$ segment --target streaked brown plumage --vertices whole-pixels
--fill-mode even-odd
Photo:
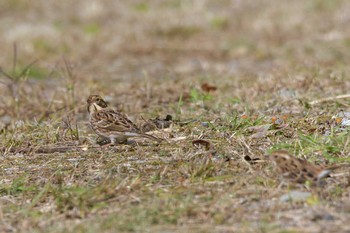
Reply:
[[[110,109],[105,101],[98,95],[90,95],[87,101],[89,116],[90,125],[95,132],[101,137],[110,139],[112,145],[123,142],[126,142],[127,138],[132,137],[142,137],[154,140],[160,141],[160,139],[148,134],[142,133],[138,127],[130,120],[127,117],[124,113]]]
[[[332,169],[328,169],[323,166],[313,164],[304,159],[294,157],[290,155],[287,151],[283,150],[276,150],[268,157],[276,164],[277,170],[283,177],[293,182],[300,183],[304,183],[307,181],[318,182],[329,175]]]

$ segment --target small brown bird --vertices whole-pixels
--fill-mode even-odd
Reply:
[[[277,170],[283,177],[293,182],[300,183],[305,183],[306,181],[310,181],[318,183],[324,178],[328,176],[331,172],[333,168],[327,168],[323,166],[319,165],[315,165],[311,163],[304,159],[294,157],[290,155],[287,151],[283,150],[276,150],[268,157],[276,164]]]
[[[119,143],[125,143],[129,137],[142,137],[158,141],[158,142],[162,140],[160,139],[148,134],[142,133],[138,127],[130,120],[127,117],[124,113],[110,109],[105,101],[98,95],[90,95],[87,101],[87,109],[89,113],[89,118],[90,124],[95,133],[104,138],[110,139],[111,145],[115,145]]]

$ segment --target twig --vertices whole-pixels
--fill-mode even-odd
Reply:
[[[16,71],[17,61],[17,47],[16,43],[14,43],[13,48],[14,55],[13,60],[13,67],[12,74],[14,75]]]
[[[82,151],[90,149],[98,149],[101,147],[99,146],[54,146],[52,147],[39,147],[19,148],[14,147],[8,148],[0,148],[1,153],[2,152],[19,153],[30,153],[30,152],[47,154],[52,153],[58,152],[59,153],[64,153],[70,151]]]
[[[339,95],[334,97],[330,97],[317,100],[312,101],[308,104],[313,105],[314,105],[325,102],[332,101],[340,99],[343,99],[350,98],[350,94],[346,94],[344,95]]]

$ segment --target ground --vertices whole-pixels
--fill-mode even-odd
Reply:
[[[223,0],[115,1],[107,0],[47,1],[3,0],[0,4],[0,46],[2,53],[0,57],[0,133],[1,159],[0,168],[0,232],[350,232],[350,182],[348,169],[340,167],[322,185],[298,184],[283,180],[267,156],[276,149],[285,149],[293,156],[306,159],[312,164],[349,165],[349,100],[348,96],[350,87],[349,70],[350,50],[350,2],[343,0],[278,1],[266,0]],[[135,138],[136,144],[101,147],[97,144],[98,138],[89,127],[85,100],[91,94],[101,94],[113,108],[122,110],[141,127],[149,119],[172,117],[172,124],[169,128],[153,130],[149,133],[165,139],[161,144]],[[294,193],[307,194],[307,198],[287,200],[283,198]]]

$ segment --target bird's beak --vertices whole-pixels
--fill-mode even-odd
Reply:
[[[106,102],[103,100],[102,100],[100,105],[98,105],[102,108],[106,108],[108,106]]]

